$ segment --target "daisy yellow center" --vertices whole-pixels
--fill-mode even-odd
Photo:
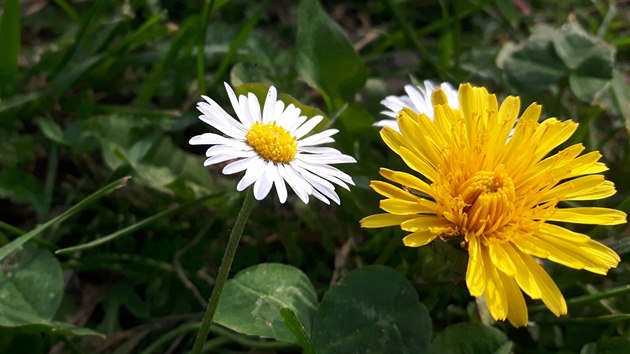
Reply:
[[[498,229],[511,220],[514,213],[515,193],[514,185],[512,180],[505,172],[489,171],[477,171],[467,180],[460,186],[460,196],[465,204],[463,211],[466,216],[463,227],[469,232],[477,236],[483,232],[487,234]]]
[[[297,142],[295,138],[291,136],[290,132],[279,126],[275,122],[269,123],[265,123],[255,122],[250,128],[246,135],[246,143],[254,149],[260,156],[269,161],[280,163],[287,163],[293,161],[297,152]]]

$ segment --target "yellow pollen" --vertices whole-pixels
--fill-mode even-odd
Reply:
[[[463,211],[465,215],[465,223],[464,227],[468,232],[478,236],[482,234],[489,235],[501,228],[511,221],[514,214],[515,204],[516,199],[514,185],[512,179],[505,173],[500,170],[498,171],[478,171],[461,185],[460,190],[460,195],[465,205]]]
[[[260,156],[269,161],[280,163],[288,163],[294,160],[297,150],[297,142],[295,138],[291,136],[289,131],[279,126],[274,122],[270,123],[265,123],[255,122],[250,128],[246,135],[246,143],[254,149]]]

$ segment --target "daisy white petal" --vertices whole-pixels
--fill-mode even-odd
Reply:
[[[298,197],[306,204],[309,200],[309,195],[312,194],[312,188],[309,184],[305,183],[297,173],[291,168],[284,165],[280,165],[279,171],[287,183]]]
[[[241,113],[241,115],[237,115],[243,124],[246,128],[250,127],[253,123],[254,119],[249,112],[248,101],[246,96],[240,94],[239,99],[239,109]]]
[[[225,88],[232,106],[237,116],[241,122],[241,123],[246,124],[247,122],[242,120],[245,116],[245,115],[244,111],[237,98],[235,93],[230,86],[226,83],[224,83]]]
[[[299,146],[308,146],[321,144],[324,141],[328,141],[330,137],[338,132],[338,130],[334,129],[329,129],[310,136],[300,141]]]
[[[250,165],[247,169],[244,175],[237,185],[237,190],[241,191],[248,187],[253,183],[263,174],[264,170],[265,161],[258,157],[252,161]]]
[[[194,145],[205,145],[224,144],[228,144],[232,141],[230,139],[213,133],[205,133],[194,137],[190,139],[189,144]]]
[[[313,195],[314,196],[319,200],[328,205],[330,205],[330,202],[323,194],[316,190],[314,190]]]
[[[285,203],[288,195],[286,186],[284,180],[280,174],[279,170],[279,166],[272,164],[273,165],[270,169],[271,174],[272,178],[280,203]]]
[[[206,156],[209,157],[220,154],[230,153],[234,151],[248,151],[254,154],[254,151],[248,145],[237,142],[231,142],[228,144],[215,145],[209,148],[206,152]]]
[[[298,128],[292,132],[296,139],[299,139],[314,129],[323,119],[322,115],[318,115],[310,119],[303,124]]]
[[[254,122],[258,122],[261,121],[261,116],[260,105],[256,97],[253,93],[249,92],[247,98],[249,111],[250,115]]]
[[[245,171],[237,186],[237,190],[241,191],[253,185],[254,197],[259,200],[265,198],[274,186],[281,204],[288,199],[288,186],[304,203],[308,203],[310,195],[328,204],[332,200],[339,205],[340,201],[333,185],[338,185],[347,189],[349,184],[354,184],[350,176],[331,166],[332,164],[357,162],[354,158],[329,147],[317,146],[322,144],[335,141],[331,136],[338,132],[335,128],[312,134],[313,129],[324,119],[321,115],[310,118],[301,115],[301,110],[292,104],[287,105],[278,99],[275,87],[270,87],[261,112],[261,105],[253,93],[237,96],[230,86],[226,84],[226,90],[238,120],[231,116],[211,98],[204,97],[205,102],[200,102],[197,106],[201,113],[200,118],[227,136],[211,133],[201,134],[190,139],[190,145],[212,145],[206,152],[207,158],[204,163],[205,166],[231,161],[222,169],[222,173],[228,175]]]
[[[259,179],[258,178],[254,184],[254,197],[258,200],[262,200],[268,195],[273,183],[273,179],[271,177],[270,173],[270,169],[273,168],[273,163],[267,162],[263,168],[263,172]]]
[[[244,159],[235,161],[227,165],[223,168],[222,173],[227,175],[237,173],[245,170],[251,166],[251,163],[253,159],[257,159],[259,158],[255,155]]]
[[[262,119],[262,123],[266,123],[270,122],[273,118],[276,104],[277,100],[277,92],[274,86],[270,86],[268,91],[263,110]]]
[[[434,109],[431,98],[432,94],[436,87],[430,80],[425,80],[422,85],[417,86],[409,85],[405,86],[406,95],[400,96],[388,96],[384,99],[380,103],[388,109],[380,113],[390,118],[376,122],[373,126],[382,127],[388,126],[399,132],[397,121],[398,112],[406,107],[418,114],[424,114],[433,119],[434,113]],[[458,91],[449,83],[443,82],[439,86],[445,94],[448,100],[448,105],[452,108],[457,108],[458,104]]]

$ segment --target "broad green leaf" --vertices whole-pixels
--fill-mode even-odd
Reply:
[[[63,278],[61,266],[49,251],[30,244],[21,248],[3,260],[0,272],[0,327],[13,328],[20,331],[33,333],[42,332],[64,335],[86,335],[103,336],[97,332],[86,328],[78,328],[71,324],[52,320],[60,304],[63,293]]]
[[[505,334],[496,328],[480,324],[468,323],[460,323],[446,327],[442,332],[436,335],[429,348],[428,354],[440,354],[444,353],[459,354],[481,354],[492,353],[505,352],[506,346],[509,354],[511,348],[511,344],[508,340]]]
[[[626,81],[625,74],[621,71],[617,69],[613,69],[613,77],[607,89],[602,92],[602,94],[595,98],[595,102],[604,108],[611,114],[618,116],[623,117],[626,127],[630,132],[630,85]]]
[[[507,82],[521,92],[526,93],[541,91],[549,88],[566,75],[567,71],[564,64],[555,51],[551,35],[547,33],[542,33],[531,36],[526,40],[516,45],[507,45],[502,48],[498,55],[498,66],[502,68]]]
[[[576,21],[565,25],[554,33],[553,38],[553,44],[556,52],[567,67],[572,70],[577,70],[587,59],[596,58],[600,61],[600,65],[604,65],[611,70],[614,52],[614,47],[607,44],[597,37],[591,35],[584,31]]]
[[[302,0],[298,7],[298,24],[296,50],[296,63],[298,73],[306,82],[310,86],[317,89],[325,100],[329,112],[337,110],[347,101],[351,100],[353,95],[362,87],[367,77],[368,72],[345,33],[325,12],[317,0]]]
[[[354,271],[345,276],[338,284],[332,286],[325,294],[321,302],[313,323],[312,340],[319,353],[426,353],[431,337],[431,320],[425,307],[418,300],[418,295],[415,289],[403,275],[391,268],[380,266],[367,266]]]
[[[60,303],[63,292],[63,280],[61,267],[59,263],[50,252],[28,244],[3,260],[0,272],[0,326],[9,327],[16,327],[51,320]]]
[[[292,343],[296,343],[296,339],[282,322],[280,312],[281,308],[289,308],[296,314],[306,331],[310,332],[312,318],[317,308],[317,297],[313,286],[308,278],[301,270],[289,265],[270,263],[264,263],[242,270],[226,283],[218,305],[214,319],[216,323],[243,334],[274,338],[281,341]]]
[[[596,97],[606,86],[613,74],[614,48],[604,42],[600,39],[585,32],[577,23],[573,22],[564,26],[553,35],[553,42],[555,50],[566,66],[571,72],[569,78],[569,84],[574,94],[580,99],[589,103],[593,102]]]
[[[241,63],[234,64],[230,72],[230,82],[236,87],[248,85],[248,83],[263,82],[270,82],[270,70],[266,67],[259,65],[256,63]]]
[[[630,130],[630,86],[626,80],[623,73],[618,70],[614,70],[611,90],[618,110],[621,115],[625,120],[626,129]]]

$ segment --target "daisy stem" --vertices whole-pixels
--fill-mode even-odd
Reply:
[[[192,354],[199,354],[201,353],[211,326],[213,317],[217,307],[222,291],[227,280],[234,257],[244,228],[254,204],[253,189],[249,188],[247,192],[242,206],[230,235],[223,259],[219,268],[218,274],[200,327],[192,349]]]

